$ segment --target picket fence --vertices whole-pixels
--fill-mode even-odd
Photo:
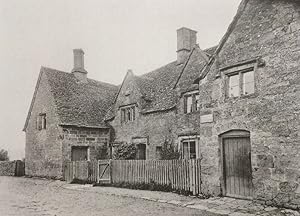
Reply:
[[[161,185],[169,185],[175,190],[183,190],[192,192],[194,194],[199,194],[201,191],[201,172],[200,159],[194,159],[192,160],[125,160],[127,161],[119,160],[115,160],[111,161],[111,175],[112,183],[120,183],[124,182],[129,183],[149,183],[154,182]]]
[[[154,183],[161,185],[169,185],[175,190],[182,190],[191,192],[195,195],[201,193],[201,163],[200,159],[192,159],[190,160],[105,160],[89,162],[88,161],[76,162],[69,162],[65,164],[64,174],[66,182],[70,182],[75,179],[90,182],[101,183],[101,182],[117,184],[120,183],[128,183],[132,184],[139,183],[143,183],[147,184]]]

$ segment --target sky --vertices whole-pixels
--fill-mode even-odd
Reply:
[[[240,0],[108,0],[53,0],[49,1],[43,0],[0,0],[0,92],[1,103],[0,110],[0,148],[8,150],[10,159],[22,159],[25,154],[25,133],[22,131],[28,111],[41,66],[49,67],[68,72],[72,70],[73,64],[73,48],[82,48],[85,53],[85,67],[88,72],[88,77],[94,79],[115,84],[121,83],[128,69],[132,69],[134,74],[138,75],[149,72],[176,59],[176,30],[181,27],[187,27],[197,31],[197,41],[202,49],[217,45],[231,22],[237,10]]]

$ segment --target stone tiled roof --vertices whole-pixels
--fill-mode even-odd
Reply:
[[[95,127],[99,128],[108,126],[104,121],[114,117],[117,109],[113,104],[116,96],[120,87],[110,84],[97,81],[91,79],[87,79],[87,83],[82,82],[78,82],[73,74],[49,68],[42,67],[41,72],[46,74],[47,79],[54,97],[57,113],[59,117],[61,125],[73,125],[83,127]],[[195,47],[191,53],[185,64],[177,65],[176,60],[170,63],[153,71],[140,76],[133,76],[142,96],[140,103],[142,113],[146,113],[167,110],[174,108],[178,100],[178,90],[183,91],[190,90],[198,86],[193,85],[193,81],[198,77],[201,70],[207,62],[206,61],[214,51],[216,47],[201,51],[199,47]]]
[[[194,80],[198,77],[201,70],[206,65],[209,58],[214,52],[217,47],[210,48],[203,51],[197,46],[196,46],[191,53],[185,64],[177,65],[176,60],[166,65],[155,70],[140,76],[134,76],[134,80],[138,87],[140,92],[144,96],[140,102],[141,108],[141,113],[147,113],[161,111],[171,109],[175,107],[177,103],[178,99],[178,89],[181,93],[183,91],[185,92],[191,90],[197,89],[197,85],[193,84]],[[116,107],[112,107],[106,115],[106,119],[110,119],[114,117],[115,113]]]
[[[176,83],[176,88],[182,93],[198,89],[198,85],[197,84],[193,84],[195,79],[199,76],[200,72],[205,66],[207,64],[210,57],[213,52],[215,51],[216,47],[214,47],[207,49],[203,51],[198,47],[195,47],[185,67],[177,84]]]
[[[111,107],[115,95],[118,89],[117,86],[97,81],[91,79],[87,79],[87,83],[78,82],[73,74],[60,71],[48,68],[42,68],[41,71],[45,73],[53,95],[55,100],[57,113],[62,125],[73,125],[87,127],[107,127],[106,123],[103,120],[107,110]]]
[[[175,61],[153,71],[138,77],[136,77],[136,82],[140,88],[141,92],[144,96],[145,103],[143,103],[142,112],[147,112],[163,110],[169,109],[175,106],[176,100],[176,95],[173,89],[174,85],[175,85],[178,78],[179,77],[183,66],[182,65],[178,66],[176,61]]]

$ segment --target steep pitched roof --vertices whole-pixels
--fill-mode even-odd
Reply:
[[[207,62],[211,54],[211,53],[215,51],[216,47],[213,47],[203,51],[197,45],[191,52],[188,58],[184,64],[178,65],[176,61],[170,63],[148,73],[138,76],[133,75],[132,80],[133,78],[143,98],[139,103],[141,106],[141,113],[148,113],[167,110],[174,108],[176,106],[178,99],[178,95],[176,89],[178,86],[182,90],[186,91],[195,86],[193,82],[198,76],[201,70]],[[108,112],[105,118],[108,120],[114,117],[117,107],[112,107]]]
[[[210,55],[215,51],[216,47],[212,47],[203,51],[198,47],[200,46],[196,46],[193,50],[190,56],[188,61],[187,61],[183,71],[182,72],[180,77],[177,82],[175,87],[182,93],[198,89],[198,85],[193,84],[194,80],[199,76],[200,72],[205,66],[208,62]]]
[[[174,84],[175,86],[177,80],[180,75],[183,65],[177,66],[177,62],[175,61],[166,65],[155,70],[140,76],[136,80],[138,85],[139,85],[143,95],[146,102],[142,108],[142,112],[150,112],[162,110],[171,109],[176,103],[176,95],[173,90]]]
[[[118,88],[117,86],[89,79],[88,78],[87,83],[78,82],[73,74],[49,68],[42,67],[40,72],[45,74],[55,101],[56,109],[61,125],[69,125],[85,127],[106,128],[107,124],[103,120],[104,116],[111,105]]]
[[[79,83],[73,74],[47,68],[43,69],[47,76],[49,84],[55,100],[57,111],[62,125],[72,125],[92,127],[107,127],[103,120],[106,113],[112,104],[115,95],[118,89],[118,87],[114,85],[89,79],[88,78],[87,83]]]

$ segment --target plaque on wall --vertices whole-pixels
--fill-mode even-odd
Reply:
[[[207,114],[205,115],[201,115],[200,118],[200,123],[212,123],[213,121],[213,114]]]

